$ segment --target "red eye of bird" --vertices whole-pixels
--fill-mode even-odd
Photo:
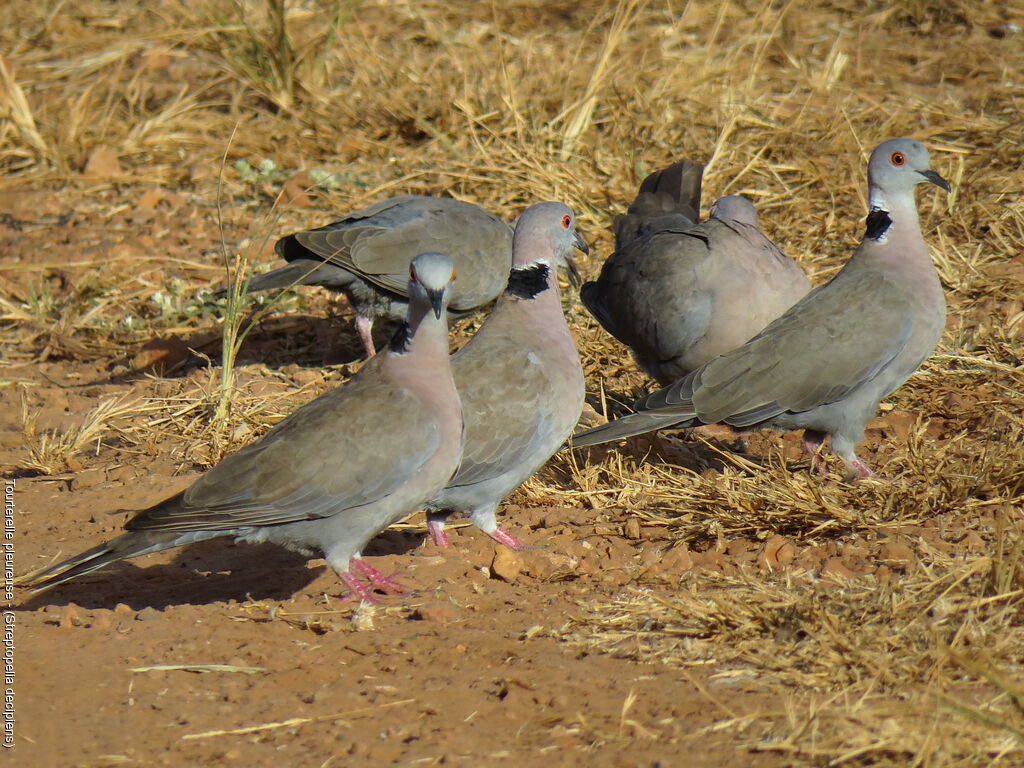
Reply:
[[[906,163],[906,159],[904,154],[900,152],[894,152],[891,156],[891,163],[895,166],[899,167],[904,165]]]
[[[562,219],[562,224],[563,228],[568,229],[571,223],[571,217],[568,215],[564,215]]]

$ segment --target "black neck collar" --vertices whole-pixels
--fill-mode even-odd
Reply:
[[[407,321],[403,321],[394,333],[389,343],[389,348],[391,352],[398,353],[403,353],[407,351],[412,338],[412,331]]]
[[[548,289],[548,283],[551,269],[545,263],[536,263],[521,267],[515,267],[510,271],[506,292],[522,299],[533,299],[542,292]]]
[[[865,238],[873,240],[878,240],[885,235],[892,223],[891,217],[888,211],[880,208],[873,208],[866,218],[866,225]]]

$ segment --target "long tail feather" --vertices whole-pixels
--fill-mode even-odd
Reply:
[[[173,547],[183,542],[181,532],[153,531],[130,532],[36,573],[29,573],[19,581],[20,585],[33,587],[34,592],[42,591],[97,570],[117,561]]]
[[[569,448],[585,447],[622,439],[673,426],[684,427],[692,425],[692,414],[686,415],[668,412],[637,412],[571,437]]]

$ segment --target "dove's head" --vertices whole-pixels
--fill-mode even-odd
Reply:
[[[440,319],[449,303],[452,283],[456,278],[455,270],[451,259],[446,255],[434,252],[427,252],[419,255],[412,259],[410,266],[409,296],[412,301],[418,300],[429,304],[436,318]]]
[[[725,221],[732,221],[757,227],[757,215],[752,202],[743,196],[735,195],[718,198],[711,207],[710,216]]]
[[[575,217],[569,206],[556,202],[536,203],[526,209],[517,222],[514,236],[513,269],[523,268],[536,264],[546,264],[550,269],[563,264],[567,266],[571,283],[577,287],[581,281],[573,256],[574,247],[587,255],[589,248],[575,229]]]
[[[906,195],[913,199],[913,190],[918,183],[929,182],[949,192],[950,184],[932,169],[928,151],[922,143],[910,138],[898,138],[883,142],[872,152],[868,166],[869,185],[872,195],[872,206],[889,210],[888,205],[876,205],[876,196],[884,201],[899,195]]]

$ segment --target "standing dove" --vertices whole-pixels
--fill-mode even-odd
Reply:
[[[580,296],[586,307],[608,332],[631,349],[639,366],[662,385],[669,384],[717,356],[740,346],[805,295],[812,287],[802,270],[759,231],[753,205],[742,196],[721,197],[713,206],[710,218],[701,224],[694,223],[699,208],[701,167],[685,160],[647,177],[628,213],[615,220],[616,251],[607,259],[597,280],[583,285]],[[681,180],[666,185],[666,178]]]
[[[950,184],[931,168],[928,150],[916,140],[903,138],[885,141],[872,152],[868,165],[869,205],[864,239],[846,265],[831,281],[811,292],[747,343],[707,363],[676,382],[635,402],[635,413],[578,435],[573,441],[574,447],[592,445],[667,427],[722,423],[745,430],[768,428],[785,431],[801,429],[815,465],[821,461],[818,452],[826,435],[831,435],[831,448],[843,460],[847,479],[874,475],[853,450],[882,399],[906,381],[935,349],[945,326],[945,296],[920,230],[914,191],[918,183],[929,182],[949,192]]]
[[[449,257],[429,252],[411,260],[408,317],[392,339],[388,350],[367,363],[349,382],[302,407],[255,442],[223,460],[183,492],[133,516],[127,523],[125,534],[48,569],[28,581],[38,588],[48,588],[122,559],[221,536],[253,543],[272,542],[305,554],[320,552],[353,593],[370,601],[373,593],[350,571],[354,566],[375,588],[396,590],[399,586],[363,561],[360,551],[372,537],[437,494],[451,478],[461,458],[463,428],[460,403],[451,373],[445,312],[455,274]]]
[[[584,399],[584,379],[577,349],[567,326],[559,298],[556,267],[568,260],[573,246],[587,253],[587,246],[575,230],[573,212],[562,203],[549,202],[532,205],[522,215],[515,229],[512,266],[506,289],[479,331],[452,359],[453,375],[463,403],[465,442],[462,463],[448,486],[427,505],[429,530],[437,545],[449,546],[443,523],[451,512],[466,512],[481,531],[514,550],[523,548],[515,538],[496,525],[496,510],[501,500],[538,470],[564,443],[577,422]]]
[[[375,318],[398,320],[404,317],[408,298],[405,275],[410,259],[418,253],[437,251],[450,255],[459,278],[452,290],[449,312],[452,316],[464,315],[493,301],[504,288],[511,260],[511,228],[491,213],[473,204],[447,198],[408,195],[389,199],[352,213],[322,228],[287,235],[276,243],[275,250],[289,265],[252,278],[246,289],[251,292],[287,287],[296,284],[321,286],[345,294],[356,313],[356,328],[369,358],[376,353],[371,333]]]

